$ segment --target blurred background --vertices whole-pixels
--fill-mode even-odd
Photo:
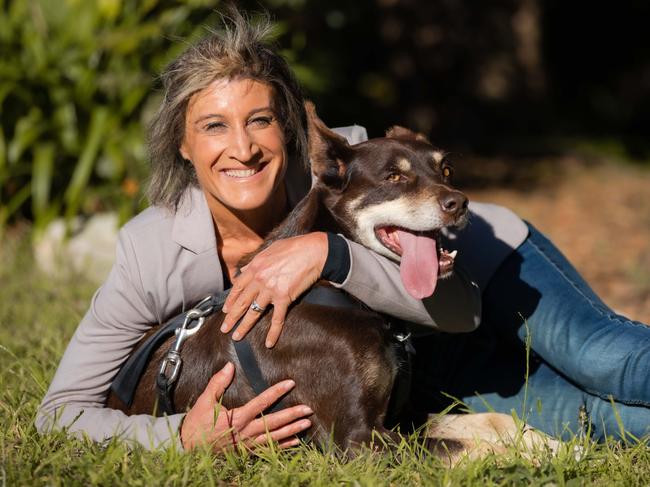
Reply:
[[[643,0],[612,3],[550,0],[507,0],[474,3],[467,0],[260,0],[236,2],[251,13],[267,10],[277,22],[277,43],[297,73],[308,97],[314,100],[324,121],[331,126],[357,124],[367,126],[370,136],[381,136],[387,127],[399,123],[427,134],[436,145],[450,152],[457,169],[457,185],[475,199],[506,204],[550,235],[606,300],[618,310],[650,323],[650,77],[650,2]],[[5,238],[16,233],[36,240],[57,217],[68,221],[112,210],[121,223],[147,205],[141,194],[147,178],[146,125],[161,96],[156,74],[192,40],[205,34],[207,28],[218,24],[220,2],[200,0],[0,0],[0,228]]]

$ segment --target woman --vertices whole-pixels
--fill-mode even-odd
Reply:
[[[256,419],[259,413],[294,386],[289,377],[235,411],[221,409],[215,421],[214,408],[234,377],[231,363],[214,376],[188,413],[159,418],[144,415],[129,417],[103,406],[113,378],[140,338],[155,323],[161,323],[208,295],[232,286],[222,331],[227,332],[242,318],[232,338],[241,339],[268,305],[274,308],[266,345],[270,347],[278,340],[288,305],[319,278],[327,279],[375,309],[436,330],[454,332],[473,331],[484,314],[482,331],[462,337],[438,335],[419,339],[418,406],[430,411],[439,401],[438,390],[455,393],[480,410],[473,391],[494,392],[500,410],[521,409],[521,375],[502,383],[502,372],[519,363],[522,334],[520,312],[527,320],[539,366],[533,370],[527,397],[555,398],[569,390],[575,393],[562,413],[543,411],[526,419],[550,433],[561,433],[552,423],[573,423],[565,410],[583,405],[583,396],[594,392],[593,414],[600,395],[613,395],[625,420],[649,423],[647,371],[647,346],[634,365],[640,380],[626,377],[619,383],[607,375],[623,371],[620,363],[604,364],[600,353],[583,354],[603,369],[595,371],[574,354],[575,341],[603,333],[621,338],[610,351],[628,352],[628,342],[650,344],[650,331],[619,317],[601,316],[596,298],[553,247],[508,210],[490,205],[475,205],[473,222],[468,231],[452,236],[448,246],[461,249],[454,278],[440,282],[434,295],[421,301],[410,296],[402,286],[397,265],[341,237],[317,232],[277,242],[261,253],[237,275],[236,265],[242,256],[258,247],[271,228],[281,221],[309,188],[306,151],[305,116],[299,87],[285,61],[264,44],[269,26],[252,27],[238,14],[223,34],[214,34],[186,50],[163,74],[165,96],[151,129],[150,150],[153,167],[149,195],[152,206],[125,225],[120,234],[115,265],[71,340],[36,419],[39,432],[61,426],[99,441],[117,435],[153,448],[172,442],[188,450],[206,442],[221,450],[241,441],[253,446],[275,440],[282,448],[296,444],[295,434],[309,427],[309,406],[299,405]],[[480,351],[482,344],[493,342],[507,353],[500,362]],[[359,128],[347,132],[352,142],[358,142]],[[555,388],[551,393],[546,387],[552,380]],[[469,377],[482,371],[487,377]]]

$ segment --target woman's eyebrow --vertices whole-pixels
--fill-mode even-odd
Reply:
[[[266,106],[264,107],[256,108],[252,110],[248,113],[248,117],[260,112],[273,112],[273,110],[270,106]]]
[[[220,119],[224,118],[224,116],[219,114],[208,114],[200,117],[194,121],[194,124],[198,124],[208,119],[212,119],[215,118]]]

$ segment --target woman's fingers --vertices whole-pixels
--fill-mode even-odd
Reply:
[[[229,361],[222,369],[212,376],[201,395],[197,399],[197,403],[200,401],[210,403],[210,407],[218,402],[232,381],[234,376],[234,365]]]
[[[242,426],[241,430],[258,416],[291,390],[295,385],[294,380],[284,380],[273,385],[258,395],[236,410],[238,420]]]
[[[254,437],[267,432],[272,432],[288,426],[292,424],[299,428],[298,424],[307,416],[314,413],[307,405],[299,405],[297,406],[289,407],[267,415],[257,418],[249,423],[242,433],[249,437]],[[299,432],[311,426],[302,423],[303,428],[298,430]]]
[[[271,441],[278,442],[291,438],[303,431],[309,428],[312,424],[309,419],[301,419],[303,420],[296,421],[281,428],[274,430],[270,429],[260,434],[252,440],[253,445],[257,445],[267,443]]]
[[[242,271],[233,279],[233,284],[231,289],[226,299],[223,306],[223,311],[226,313],[230,312],[231,308],[243,292],[246,291],[249,284],[253,279],[253,273],[244,271],[245,267],[240,270]]]
[[[279,301],[274,303],[273,315],[265,343],[266,348],[272,348],[277,342],[280,336],[289,305],[291,304],[291,300],[285,300],[283,301]]]
[[[183,446],[188,450],[193,448],[197,445],[212,441],[221,436],[228,427],[228,423],[223,421],[222,414],[228,415],[228,411],[224,408],[220,408],[218,415],[215,415],[215,410],[221,397],[232,381],[234,376],[234,365],[229,362],[218,372],[212,376],[204,390],[199,396],[193,406],[187,413],[181,425],[180,435]]]
[[[299,445],[300,443],[300,439],[296,438],[290,438],[290,439],[279,442],[278,446],[280,449],[284,449],[294,447]]]
[[[224,307],[224,311],[226,314],[220,330],[225,333],[231,331],[241,318],[247,311],[254,298],[258,295],[260,291],[258,286],[254,283],[248,283],[245,288],[240,291],[237,298],[232,303],[226,312]]]
[[[246,311],[237,328],[233,334],[233,339],[238,340],[243,339],[245,336],[256,323],[263,314],[265,309],[271,304],[271,295],[263,291],[256,296],[248,307],[248,311]],[[253,304],[257,305],[261,310],[255,310],[252,306]]]

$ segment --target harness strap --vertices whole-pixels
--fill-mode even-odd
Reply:
[[[314,286],[303,296],[302,300],[307,303],[340,308],[369,309],[359,301],[353,298],[348,294],[336,288],[328,286]]]
[[[247,380],[256,395],[260,394],[270,386],[264,378],[261,370],[256,359],[252,348],[248,340],[245,338],[238,341],[233,341],[234,346],[237,358],[245,374]],[[266,414],[280,410],[283,402],[281,398],[263,412]]]
[[[401,320],[393,319],[390,324],[392,333],[391,341],[391,346],[398,361],[398,366],[397,373],[391,394],[388,407],[388,417],[393,420],[399,418],[409,404],[412,387],[413,361],[413,357],[416,353],[412,343],[411,335],[408,331],[408,326]]]
[[[114,380],[111,387],[112,392],[125,404],[130,407],[134,397],[137,386],[153,352],[165,341],[174,334],[176,329],[180,328],[183,324],[189,311],[178,315],[165,324],[156,332],[150,336],[146,340],[136,353],[132,354],[119,371]],[[206,301],[201,307],[206,310],[211,307],[213,311],[222,308],[229,293],[229,289],[220,293],[210,296],[210,300]]]
[[[164,374],[159,374],[156,376],[157,396],[157,403],[156,410],[161,413],[171,415],[175,413],[175,410],[173,402],[173,391],[174,383],[168,380]]]
[[[131,407],[136,388],[153,352],[182,326],[190,310],[172,319],[146,340],[136,353],[132,354],[118,373],[111,387],[114,394],[124,403]],[[400,410],[408,399],[410,391],[410,357],[414,352],[409,337],[401,324],[396,327],[394,319],[391,325],[393,339],[392,345],[400,363],[399,371],[391,398],[391,407]],[[233,343],[237,358],[253,391],[258,395],[269,387],[260,369],[249,341],[244,339]],[[368,309],[363,304],[340,290],[327,286],[315,286],[301,298],[307,303],[340,308]],[[170,381],[165,374],[159,373],[156,378],[158,401],[158,411],[169,415],[174,414],[173,395],[174,382]],[[221,309],[229,293],[229,289],[207,298],[196,308],[209,314]],[[266,412],[273,412],[282,408],[282,399],[270,407]]]
[[[239,341],[233,341],[237,357],[240,364],[253,391],[258,395],[268,388],[269,384],[264,378],[261,370],[256,359],[252,348],[248,340],[244,339]],[[355,300],[348,295],[334,288],[323,286],[316,286],[309,290],[302,298],[303,301],[312,304],[316,304],[335,307],[358,308],[361,306],[359,302]],[[283,403],[280,399],[265,411],[267,414],[281,409]]]

